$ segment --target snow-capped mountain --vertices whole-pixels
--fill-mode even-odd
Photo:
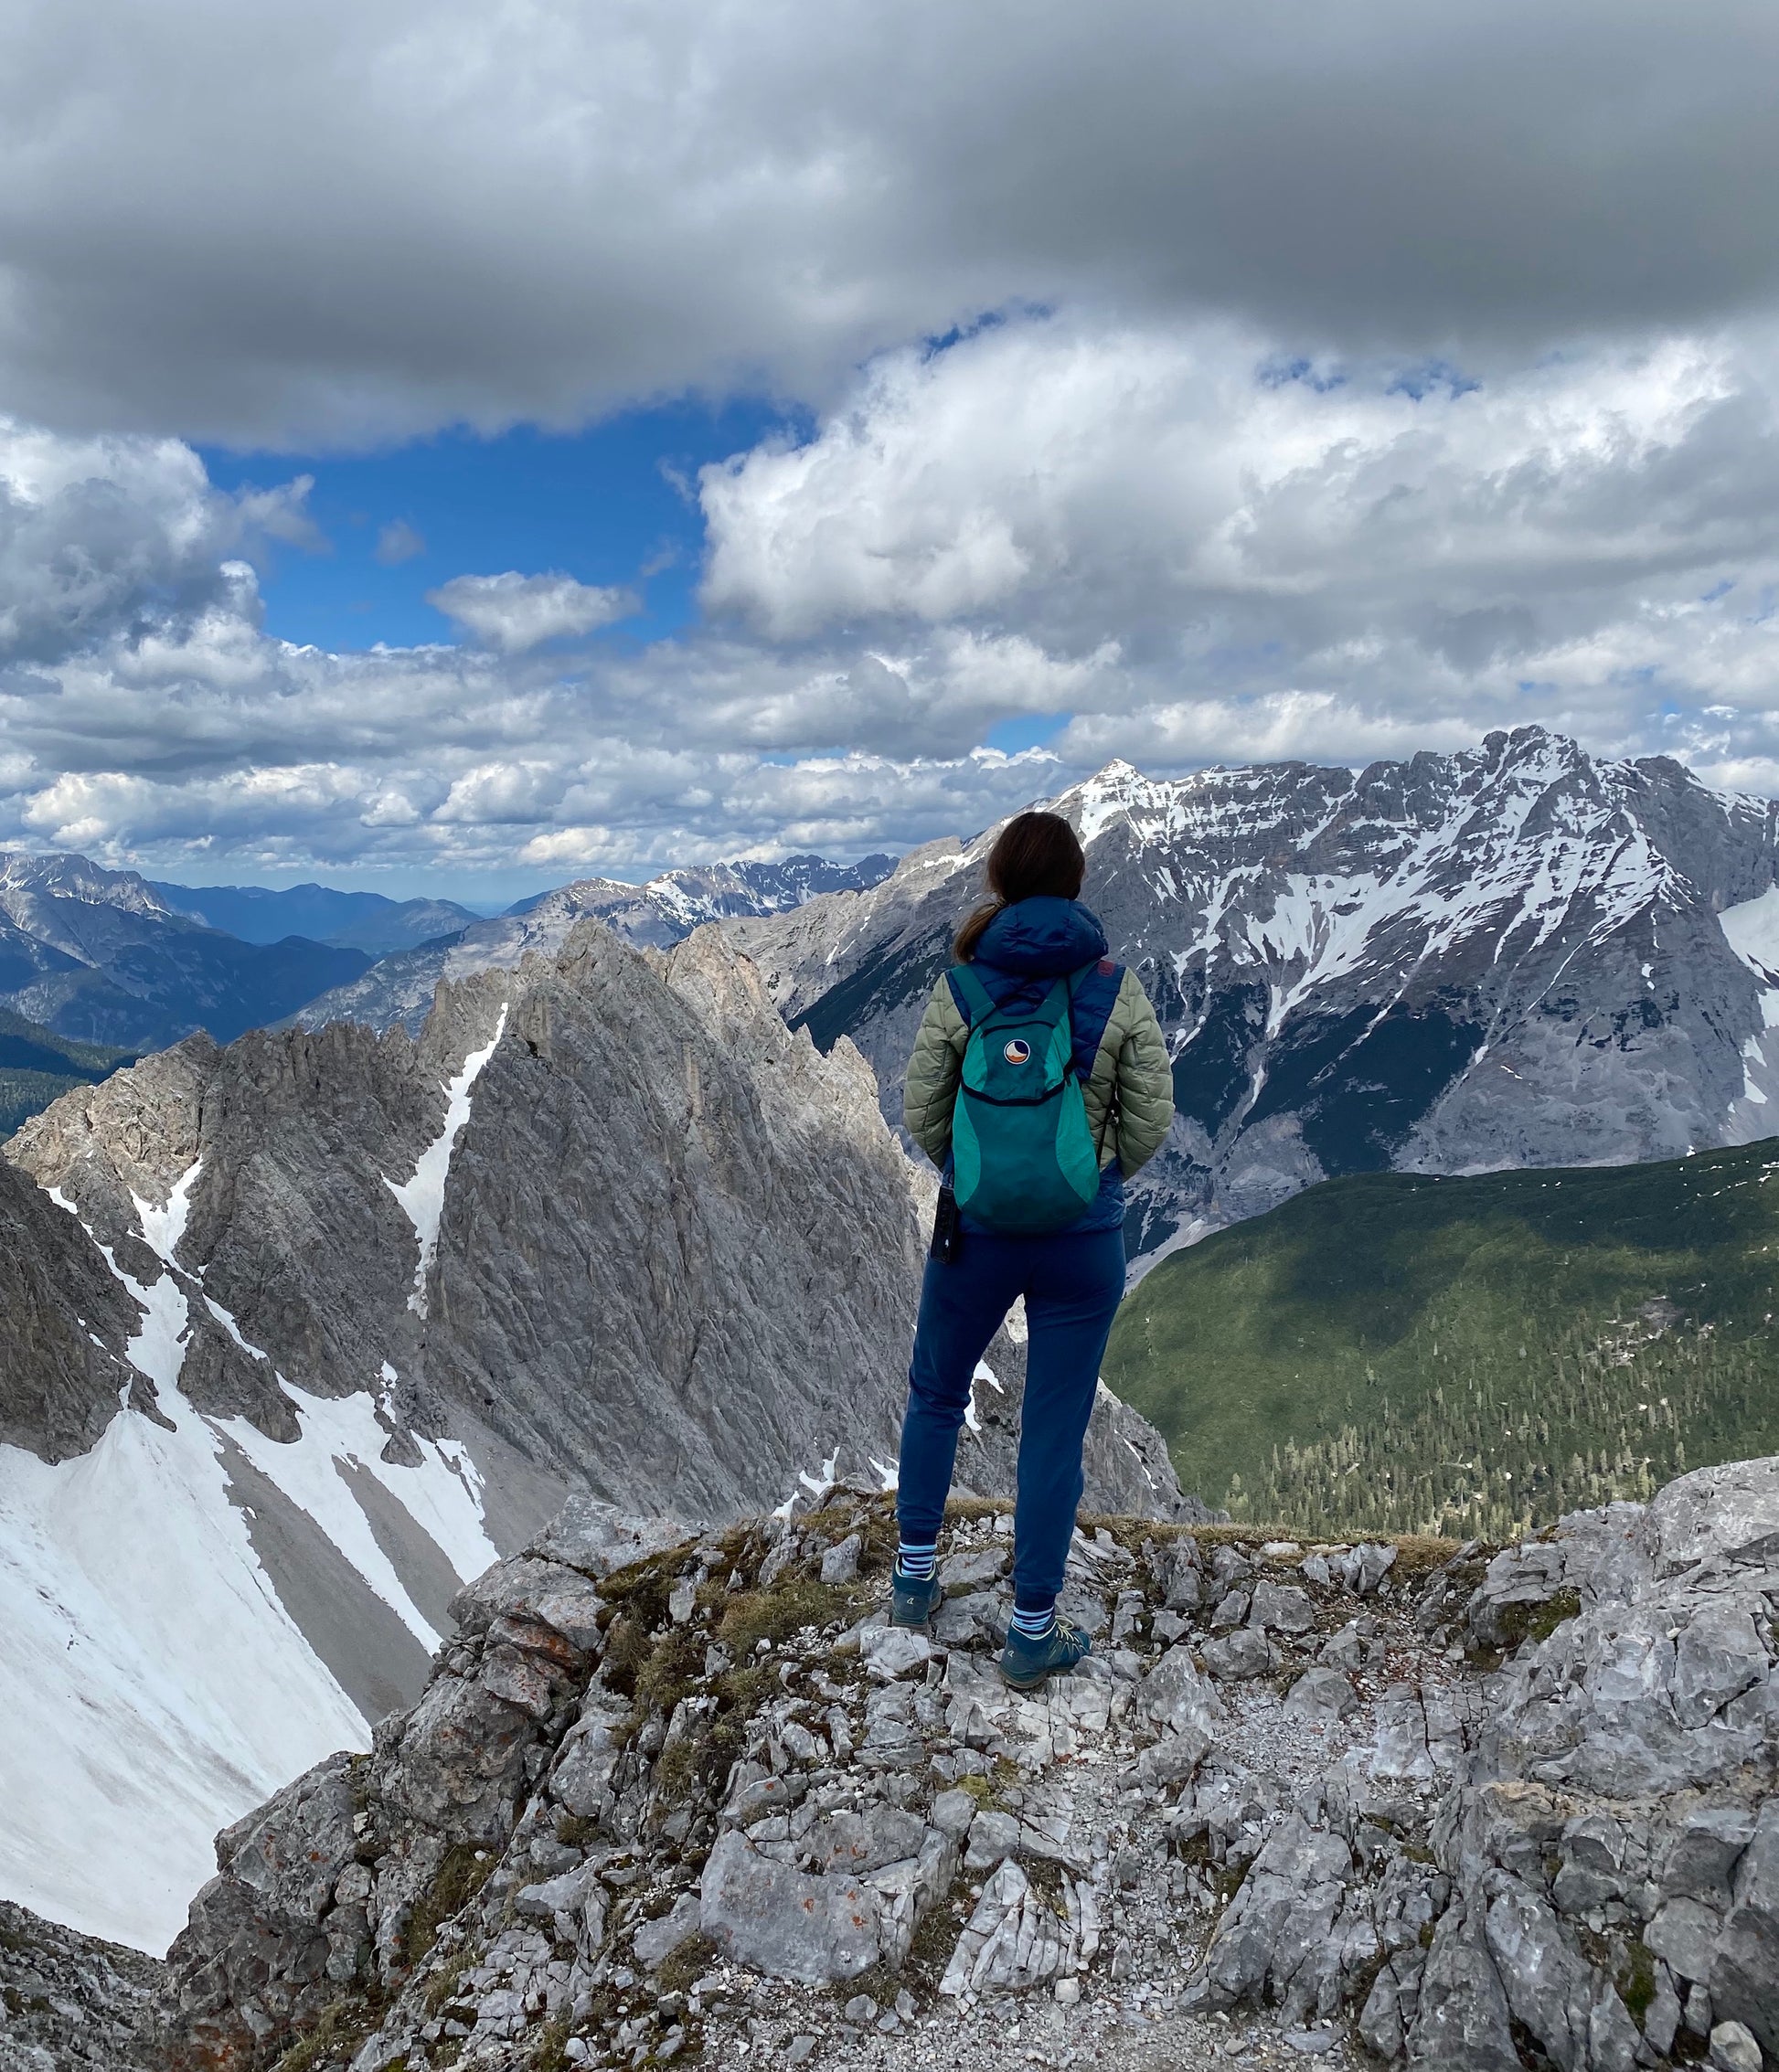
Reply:
[[[1119,762],[1053,802],[1079,826],[1090,858],[1085,897],[1104,919],[1115,953],[1141,972],[1175,1053],[1176,1127],[1133,1206],[1133,1249],[1147,1252],[1267,1207],[1321,1176],[1388,1165],[1439,1172],[1649,1159],[1768,1134],[1779,1114],[1768,1100],[1779,1083],[1779,809],[1768,801],[1715,793],[1671,760],[1594,760],[1573,742],[1529,727],[1490,736],[1478,749],[1350,770],[1288,763],[1155,781]],[[825,1042],[847,1032],[876,1067],[887,1116],[899,1121],[900,1072],[927,989],[949,960],[949,935],[980,894],[991,830],[970,845],[930,845],[873,890],[817,899],[784,918],[727,924],[787,1016]]]
[[[183,914],[136,873],[107,870],[80,856],[0,852],[0,1005],[65,1037],[134,1049],[171,1043],[201,1027],[225,1042],[253,1025],[281,1018],[318,992],[357,976],[371,961],[362,950],[293,938],[269,943],[242,941]]]
[[[713,929],[660,956],[584,923],[559,954],[444,987],[418,1038],[351,1025],[250,1034],[225,1049],[199,1036],[56,1101],[9,1142],[0,1169],[0,1894],[76,1928],[158,1950],[211,1868],[214,1832],[332,1749],[369,1748],[371,1723],[418,1695],[460,1586],[527,1537],[572,1490],[642,1513],[717,1520],[772,1508],[849,1473],[876,1488],[894,1453],[921,1264],[920,1180],[879,1117],[872,1078],[848,1044],[823,1055],[777,1016],[751,970]],[[1089,1492],[1102,1508],[1173,1514],[1181,1502],[1158,1435],[1108,1397],[1094,1419]],[[1021,1349],[1000,1341],[959,1467],[974,1488],[1010,1489]]]
[[[608,879],[581,880],[520,902],[504,915],[474,923],[453,935],[386,957],[361,976],[311,1001],[293,1017],[301,1025],[315,1028],[333,1019],[348,1019],[379,1029],[400,1024],[415,1031],[425,1018],[437,983],[485,970],[514,967],[528,951],[555,951],[581,919],[599,919],[637,946],[668,948],[707,922],[783,913],[820,894],[870,888],[890,876],[895,859],[879,854],[852,865],[837,865],[814,855],[796,855],[776,864],[744,862],[671,870],[639,887]]]

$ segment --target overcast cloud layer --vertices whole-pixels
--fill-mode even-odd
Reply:
[[[1582,332],[1706,323],[1767,303],[1779,285],[1779,127],[1770,118],[1779,27],[1769,0],[1497,0],[1442,8],[1419,0],[267,0],[11,1],[0,90],[0,396],[24,417],[249,441],[381,438],[462,419],[491,426],[737,378],[827,395],[856,358],[1012,300],[1084,301],[1152,317],[1234,313],[1305,348],[1516,349]]]
[[[1608,752],[1679,752],[1716,781],[1779,791],[1779,128],[1769,116],[1779,21],[1772,5],[1593,0],[1431,10],[1403,0],[1100,6],[603,4],[222,5],[59,0],[8,7],[0,99],[0,840],[239,877],[316,867],[612,869],[757,848],[855,851],[970,830],[1118,754],[1156,769],[1287,755],[1348,761],[1457,744],[1533,717]],[[704,625],[640,654],[602,635],[637,600],[550,568],[463,568],[431,592],[462,643],[333,655],[265,635],[252,565],[266,541],[304,542],[306,483],[239,499],[217,494],[187,441],[313,448],[389,441],[453,422],[559,424],[687,388],[765,390],[815,411],[815,435],[705,472]],[[1055,727],[1043,749],[1008,758],[982,744],[1006,720]],[[391,566],[421,544],[386,527]]]

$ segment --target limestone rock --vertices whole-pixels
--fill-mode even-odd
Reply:
[[[1330,1977],[1329,1936],[1341,1904],[1352,1858],[1347,1845],[1336,1835],[1312,1832],[1301,1819],[1286,1819],[1266,1842],[1213,1938],[1204,1968],[1212,2005],[1228,2007],[1248,1998],[1281,2003],[1286,2023],[1294,2026],[1312,2012],[1331,2013],[1333,2007],[1322,2005]]]
[[[1248,1621],[1256,1628],[1299,1635],[1308,1632],[1315,1624],[1315,1609],[1306,1592],[1295,1585],[1283,1584],[1264,1576],[1254,1586],[1247,1613]]]
[[[1710,2057],[1715,2072],[1760,2072],[1763,2062],[1760,2046],[1748,2028],[1740,2022],[1729,2021],[1715,2024],[1710,2034]]]
[[[1274,1654],[1263,1633],[1254,1627],[1239,1627],[1235,1631],[1206,1641],[1200,1652],[1207,1668],[1218,1680],[1232,1682],[1247,1681],[1264,1674],[1273,1666]]]
[[[940,1983],[939,1992],[951,1997],[967,1992],[984,1995],[1026,1992],[1073,1972],[1079,1958],[1079,1938],[1072,1922],[1060,1919],[1033,1890],[1025,1872],[1010,1858],[1003,1862],[984,1888]]]
[[[1210,1744],[1225,1709],[1212,1684],[1201,1674],[1189,1647],[1183,1642],[1171,1646],[1138,1684],[1132,1700],[1133,1707],[1158,1729],[1199,1740],[1200,1751]]]
[[[0,1900],[0,2067],[10,2072],[161,2072],[153,2030],[155,1995],[163,1984],[163,1966],[142,1953],[87,1937],[9,1902]]]
[[[1331,1667],[1318,1666],[1306,1671],[1291,1687],[1284,1706],[1287,1716],[1306,1720],[1325,1722],[1343,1719],[1357,1708],[1359,1700],[1349,1677]]]
[[[658,1968],[672,1953],[702,1929],[702,1899],[698,1894],[682,1894],[666,1914],[641,1924],[634,1933],[632,1943],[636,1960],[651,1971]]]
[[[768,1975],[805,1983],[827,1983],[856,1977],[879,1958],[881,1907],[877,1896],[863,1881],[847,1876],[804,1875],[762,1856],[740,1833],[724,1834],[712,1848],[701,1878],[701,1929],[726,1954]]]

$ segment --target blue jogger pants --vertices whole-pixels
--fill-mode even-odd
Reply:
[[[1067,1552],[1083,1485],[1081,1453],[1107,1338],[1123,1291],[1125,1266],[1123,1231],[1115,1228],[1034,1238],[966,1232],[959,1259],[950,1263],[929,1259],[925,1270],[900,1450],[898,1508],[901,1540],[912,1546],[937,1540],[975,1368],[1016,1298],[1025,1296],[1029,1334],[1018,1459],[1014,1577],[1017,1609],[1042,1611],[1062,1586]]]

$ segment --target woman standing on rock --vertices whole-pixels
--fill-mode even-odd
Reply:
[[[1028,1340],[1015,1519],[1015,1608],[999,1665],[1008,1684],[1027,1690],[1090,1652],[1089,1637],[1055,1610],[1083,1482],[1082,1449],[1106,1341],[1124,1284],[1124,1184],[1161,1145],[1173,1114],[1170,1064],[1155,1014],[1135,974],[1111,961],[1102,924],[1079,900],[1085,858],[1073,829],[1059,814],[1031,811],[1013,818],[996,842],[985,867],[990,899],[966,920],[954,941],[955,965],[935,983],[915,1041],[904,1085],[906,1127],[943,1174],[932,1251],[925,1272],[900,1449],[898,1559],[892,1583],[891,1623],[923,1628],[944,1596],[936,1575],[937,1540],[976,1365],[1017,1297],[1025,1297]]]

